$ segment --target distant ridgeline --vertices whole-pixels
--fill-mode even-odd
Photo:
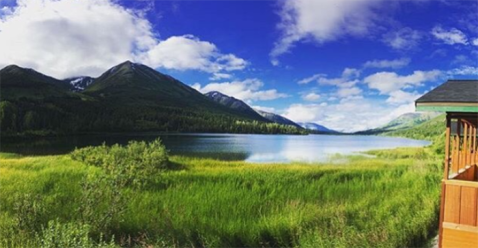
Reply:
[[[69,134],[100,132],[124,132],[149,131],[172,132],[218,132],[241,133],[279,133],[302,134],[306,133],[305,129],[295,125],[286,125],[266,119],[246,105],[239,108],[222,104],[175,79],[146,66],[127,61],[110,69],[97,78],[79,77],[60,80],[44,75],[33,70],[11,65],[0,70],[0,83],[1,91],[0,114],[1,136],[26,135]]]
[[[418,112],[414,113],[407,113],[402,115],[383,126],[378,128],[361,131],[354,133],[357,134],[363,134],[367,135],[372,134],[384,134],[388,135],[399,134],[404,134],[411,130],[415,130],[423,124],[431,122],[435,123],[439,120],[444,119],[440,117],[436,118],[441,114],[438,112],[425,112],[423,113]],[[437,128],[438,131],[442,129]],[[413,138],[419,138],[418,136]],[[405,136],[409,137],[410,135]]]

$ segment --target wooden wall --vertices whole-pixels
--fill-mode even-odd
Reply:
[[[442,247],[478,247],[478,183],[458,180],[444,180],[443,182],[445,186],[444,189],[445,200],[443,210],[442,234],[441,241]]]
[[[445,196],[444,217],[443,221],[448,223],[461,224],[473,226],[478,226],[478,183],[471,182],[467,182],[451,180],[447,180],[445,183]]]
[[[474,248],[478,247],[478,231],[470,231],[458,229],[451,227],[444,227],[443,231],[443,235],[444,237],[442,241],[442,247],[447,248]]]

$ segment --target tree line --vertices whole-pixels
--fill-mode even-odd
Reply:
[[[250,133],[273,134],[306,134],[305,130],[299,129],[293,126],[262,122],[245,118],[241,118],[231,115],[210,112],[205,109],[195,109],[165,105],[151,105],[127,103],[91,101],[74,98],[66,100],[63,98],[52,97],[38,100],[24,98],[19,100],[0,101],[0,124],[2,136],[28,135],[71,134],[98,132],[137,132],[148,131],[171,132],[201,132],[224,133]]]

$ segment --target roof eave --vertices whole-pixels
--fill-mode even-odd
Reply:
[[[464,102],[462,103],[452,102],[454,103],[446,102],[416,102],[415,105],[415,109],[416,111],[425,112],[429,111],[438,112],[459,112],[474,113],[478,113],[478,103],[468,103]]]

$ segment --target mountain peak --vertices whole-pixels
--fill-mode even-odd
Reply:
[[[279,124],[288,125],[294,126],[300,129],[304,128],[303,127],[292,121],[282,116],[277,114],[264,111],[257,109],[253,109],[259,114],[266,119]]]
[[[12,64],[10,65],[9,65],[3,68],[2,71],[8,71],[12,72],[17,71],[32,70],[30,69],[23,68],[17,65],[13,64]]]
[[[214,98],[215,97],[226,97],[230,98],[235,99],[235,98],[224,94],[218,91],[212,91],[204,94],[206,95],[206,96]]]
[[[3,68],[6,69],[20,69],[22,68],[17,65],[13,64],[9,65]]]
[[[119,66],[131,66],[129,67],[134,66],[135,63],[130,61],[131,60],[127,60],[123,62],[118,65]]]
[[[248,105],[242,101],[231,96],[226,95],[218,91],[213,91],[203,94],[211,100],[230,109],[241,112],[256,119],[261,119],[266,120],[268,119],[263,118],[260,114],[255,111]]]
[[[103,94],[121,96],[141,95],[153,98],[160,92],[172,97],[174,95],[184,97],[191,96],[191,94],[200,95],[199,93],[175,79],[169,76],[163,74],[145,65],[137,63],[127,60],[111,68],[96,79],[89,85],[85,89],[85,93]]]

